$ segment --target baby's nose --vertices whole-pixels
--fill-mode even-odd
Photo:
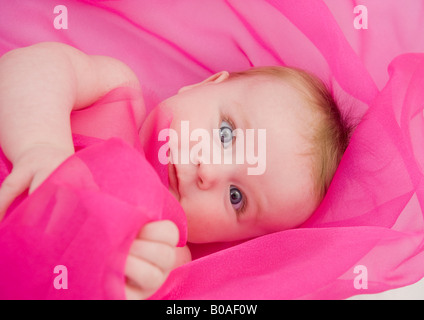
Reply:
[[[198,178],[197,180],[197,184],[200,189],[205,190],[210,189],[215,184],[218,179],[218,173],[216,169],[216,166],[212,164],[207,164],[200,162],[197,166],[197,174]]]

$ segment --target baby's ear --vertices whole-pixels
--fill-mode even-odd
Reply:
[[[227,79],[229,78],[229,73],[226,71],[222,71],[217,73],[198,83],[182,87],[178,92],[179,93],[183,92],[196,87],[210,83],[214,83],[216,84],[222,82]]]

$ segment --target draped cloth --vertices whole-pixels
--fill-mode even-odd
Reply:
[[[319,76],[331,89],[342,110],[357,126],[325,198],[311,218],[298,228],[270,234],[243,242],[190,245],[194,260],[174,270],[152,299],[342,299],[362,293],[374,293],[415,283],[424,276],[424,225],[423,216],[424,194],[424,125],[423,121],[424,93],[424,10],[420,1],[404,0],[400,8],[397,0],[375,1],[306,0],[110,1],[61,1],[67,10],[67,29],[56,29],[55,20],[64,11],[55,13],[56,2],[48,0],[42,2],[1,0],[0,25],[0,55],[14,48],[45,41],[57,41],[69,44],[87,53],[112,56],[128,64],[139,77],[147,113],[156,112],[158,102],[176,93],[180,87],[198,82],[220,70],[239,71],[253,66],[280,65],[300,67]],[[56,170],[50,178],[29,197],[24,194],[14,203],[0,227],[0,298],[124,299],[123,265],[130,245],[140,227],[148,221],[167,218],[174,220],[180,228],[180,246],[186,242],[185,220],[182,210],[166,189],[166,172],[156,160],[158,143],[155,134],[168,123],[159,112],[151,124],[151,138],[141,146],[137,135],[143,119],[136,105],[140,93],[120,87],[92,106],[71,116],[77,153]],[[53,268],[62,264],[68,269],[68,289],[55,289]],[[3,156],[0,165],[0,180],[4,179],[11,166]]]

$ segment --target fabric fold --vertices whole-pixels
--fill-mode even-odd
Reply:
[[[0,297],[22,295],[15,283],[22,277],[28,280],[28,297],[76,298],[73,288],[77,288],[83,298],[123,298],[122,265],[126,251],[135,231],[145,220],[164,218],[167,211],[184,230],[179,204],[169,197],[166,188],[167,177],[157,158],[157,134],[168,120],[155,114],[157,103],[174,94],[183,86],[198,82],[220,70],[239,71],[253,66],[286,65],[302,68],[319,76],[331,89],[343,112],[351,116],[358,125],[324,200],[311,218],[298,229],[284,231],[237,243],[190,245],[194,257],[193,261],[173,271],[167,281],[151,299],[342,299],[365,293],[375,293],[411,284],[424,277],[424,188],[423,184],[424,164],[424,62],[423,13],[421,4],[414,0],[404,0],[400,8],[397,0],[386,0],[383,5],[372,0],[352,1],[329,0],[273,1],[256,0],[158,1],[61,1],[68,8],[69,29],[54,29],[52,12],[57,3],[51,0],[34,5],[31,0],[15,2],[0,0],[0,54],[17,47],[44,41],[58,41],[72,45],[89,54],[109,55],[125,62],[134,70],[140,80],[144,102],[140,102],[135,92],[116,91],[100,103],[73,115],[74,141],[79,152],[65,164],[33,195],[19,198],[0,227],[0,239],[3,257],[19,256],[19,262],[0,258],[1,275],[11,281],[0,282]],[[55,275],[52,270],[58,264],[69,264],[69,290],[56,290],[52,285]],[[358,4],[368,9],[368,29],[357,29],[353,23],[358,14],[353,11]],[[141,171],[147,170],[154,187],[141,186],[130,170]],[[138,131],[145,120],[144,107],[150,118],[149,137],[142,135],[142,145]],[[5,158],[0,158],[0,172],[4,175],[12,168]],[[144,192],[157,201],[139,202],[138,194]],[[358,277],[367,282],[366,289],[358,285]],[[110,210],[122,212],[108,216],[100,213]],[[38,242],[53,252],[39,250]],[[42,242],[39,234],[51,231]],[[16,14],[30,10],[32,15]],[[78,278],[71,277],[71,272],[78,272]],[[83,242],[89,246],[79,252]],[[43,280],[48,282],[49,288],[43,288]],[[113,102],[114,93],[121,103]]]

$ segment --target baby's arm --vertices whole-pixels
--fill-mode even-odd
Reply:
[[[70,111],[85,107],[93,103],[109,91],[120,86],[139,88],[139,81],[130,68],[120,61],[109,57],[88,55],[70,46],[59,43],[48,42],[10,51],[0,58],[0,145],[5,155],[13,163],[13,170],[3,183],[0,190],[0,220],[13,199],[29,187],[30,193],[62,162],[74,152],[70,122]]]
[[[90,56],[70,46],[58,43],[42,43],[28,47],[11,51],[0,58],[0,145],[4,153],[14,166],[11,174],[5,179],[0,188],[0,221],[13,199],[29,187],[31,193],[47,176],[69,156],[74,153],[70,123],[70,111],[88,106],[113,89],[120,86],[127,86],[139,89],[139,82],[134,73],[123,63],[110,57],[100,56]],[[171,270],[175,267],[176,258],[181,256],[175,246],[178,241],[178,229],[171,221],[159,221],[145,225],[131,248],[127,261],[125,273],[127,277],[126,290],[127,298],[145,298],[152,294],[163,282]],[[188,261],[187,254],[184,259],[177,259],[178,264]]]

